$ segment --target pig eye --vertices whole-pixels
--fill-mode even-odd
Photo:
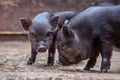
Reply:
[[[48,32],[46,35],[46,38],[49,39],[53,39],[53,35],[52,32]]]
[[[52,32],[48,31],[46,35],[46,37],[50,37],[52,34]]]
[[[34,38],[38,37],[33,33],[31,33],[31,37]]]
[[[66,44],[61,44],[61,48],[62,50],[66,50],[68,48],[64,45]]]

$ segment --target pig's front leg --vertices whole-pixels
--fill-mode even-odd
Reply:
[[[99,55],[99,50],[97,49],[95,49],[94,55],[89,59],[85,68],[83,69],[86,70],[90,70],[91,67],[92,69],[95,65],[97,58]]]
[[[31,65],[35,62],[36,58],[37,52],[35,49],[31,48],[31,55],[27,63],[27,65]]]
[[[47,65],[49,66],[53,66],[54,65],[54,61],[55,51],[55,46],[52,46],[49,48],[48,59]]]
[[[55,51],[56,47],[55,47],[57,35],[57,32],[55,32],[51,35],[53,36],[53,40],[51,46],[50,45],[48,56],[48,60],[47,65],[49,66],[53,66],[54,65],[54,61]]]

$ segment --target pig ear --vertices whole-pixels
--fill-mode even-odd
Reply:
[[[53,29],[56,28],[59,20],[59,16],[54,16],[50,18],[50,24],[51,24]]]
[[[25,31],[28,31],[31,24],[32,24],[32,20],[30,19],[21,18],[20,21],[21,19],[21,23]]]
[[[73,34],[71,30],[66,26],[63,26],[63,35],[68,39],[72,39],[73,38]]]

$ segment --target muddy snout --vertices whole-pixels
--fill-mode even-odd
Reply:
[[[47,50],[47,48],[45,44],[46,43],[42,44],[44,43],[38,45],[38,52],[46,52]]]
[[[59,60],[56,62],[60,65],[67,66],[71,65],[71,63],[67,61],[69,60],[65,59],[65,57],[61,55],[59,55]]]

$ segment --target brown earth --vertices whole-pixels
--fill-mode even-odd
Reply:
[[[120,53],[116,51],[113,52],[113,55],[111,61],[111,68],[108,73],[100,73],[99,71],[101,59],[101,57],[98,58],[96,66],[90,71],[84,71],[83,69],[85,65],[87,60],[83,61],[81,63],[74,65],[68,66],[64,66],[58,65],[56,62],[54,66],[46,66],[47,58],[47,53],[39,53],[36,60],[35,64],[30,66],[26,65],[26,63],[30,55],[30,45],[28,41],[24,42],[16,41],[7,41],[5,42],[1,41],[0,44],[0,80],[120,80]],[[57,61],[57,55],[56,53],[56,57],[55,61]]]

